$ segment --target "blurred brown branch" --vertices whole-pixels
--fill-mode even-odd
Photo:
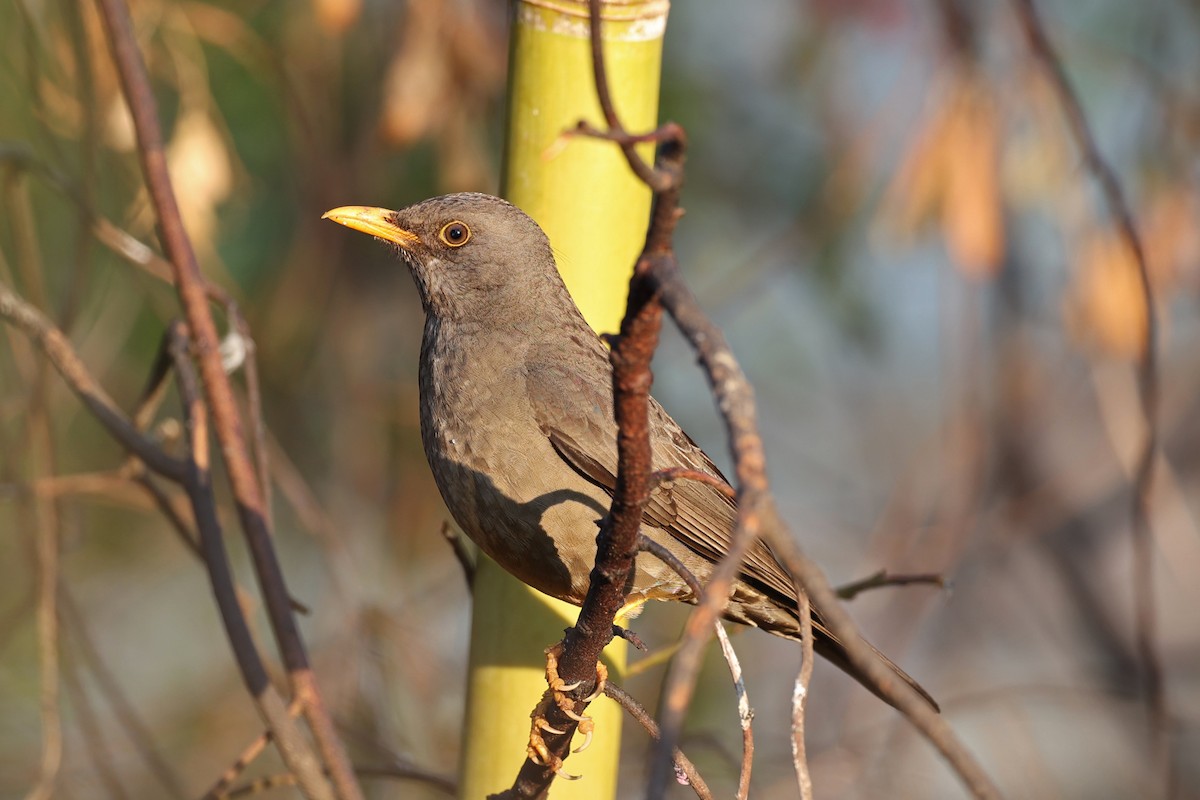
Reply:
[[[168,171],[153,91],[135,38],[130,14],[123,0],[98,0],[110,47],[137,135],[138,151],[144,178],[157,213],[160,233],[173,268],[176,286],[188,324],[190,347],[199,363],[204,396],[214,421],[217,438],[236,502],[240,523],[253,559],[270,620],[290,680],[292,693],[301,703],[322,762],[327,766],[337,795],[345,800],[356,800],[362,796],[348,759],[336,734],[308,662],[306,649],[291,609],[289,593],[269,534],[269,515],[264,487],[258,481],[264,470],[255,471],[245,445],[242,422],[218,349],[218,339],[200,270],[181,217]],[[299,739],[271,726],[283,756],[307,795],[316,797],[332,794]],[[189,403],[195,459],[191,475],[195,482],[191,489],[198,497],[208,495],[206,428],[197,402]],[[187,389],[184,370],[188,353],[178,352],[176,360],[181,392]],[[265,675],[255,677],[247,686],[256,696],[265,690]],[[263,455],[261,422],[252,422]],[[272,711],[276,725],[283,721],[278,705]],[[219,536],[208,535],[210,547]]]
[[[1100,152],[1083,109],[1039,15],[1034,0],[1013,0],[1014,8],[1032,54],[1048,78],[1086,166],[1100,188],[1108,209],[1136,265],[1139,289],[1145,310],[1145,333],[1135,364],[1144,431],[1134,470],[1131,507],[1132,579],[1135,609],[1135,635],[1143,676],[1145,701],[1160,792],[1165,792],[1171,781],[1171,750],[1168,740],[1167,702],[1162,663],[1156,640],[1157,618],[1153,564],[1155,546],[1151,518],[1152,496],[1159,445],[1159,409],[1161,389],[1158,362],[1158,323],[1154,292],[1147,255],[1130,206],[1114,169]]]
[[[941,575],[933,574],[892,575],[885,570],[881,570],[862,579],[837,587],[836,591],[839,597],[844,600],[852,600],[865,591],[892,586],[931,585],[943,588],[947,585]]]

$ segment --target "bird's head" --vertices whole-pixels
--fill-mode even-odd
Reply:
[[[568,296],[555,267],[548,239],[536,222],[511,203],[485,194],[463,193],[432,198],[397,211],[363,206],[344,206],[326,212],[323,217],[373,236],[395,246],[413,273],[427,314],[445,320],[478,318],[483,312],[498,305],[511,307],[509,314],[526,309],[536,314],[539,304]]]

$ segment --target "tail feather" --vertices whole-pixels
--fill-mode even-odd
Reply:
[[[876,687],[850,660],[842,643],[826,631],[818,631],[814,624],[814,650],[853,678],[878,697],[893,706],[892,701],[878,691]],[[940,712],[940,706],[934,699],[920,684],[869,642],[863,641],[872,651],[891,671],[895,675],[921,696],[934,710]]]
[[[753,626],[788,639],[796,640],[800,638],[798,615],[794,603],[789,604],[771,595],[765,597],[759,590],[739,581],[734,587],[731,603],[726,607],[725,617],[732,621]],[[843,644],[827,627],[818,612],[814,608],[813,619],[814,650],[886,702],[891,703],[850,660]],[[894,675],[913,689],[936,711],[940,711],[939,705],[921,685],[876,648],[863,640],[873,652],[891,671]]]

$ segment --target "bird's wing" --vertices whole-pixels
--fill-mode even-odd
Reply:
[[[612,494],[616,484],[617,456],[617,430],[612,411],[611,372],[601,344],[599,354],[583,351],[580,355],[587,368],[569,367],[556,364],[527,364],[526,387],[536,420],[560,457],[583,477]],[[736,516],[735,503],[714,487],[692,480],[683,479],[659,485],[650,495],[643,518],[647,523],[665,531],[701,557],[715,563],[729,550]],[[650,401],[650,432],[654,470],[681,467],[697,470],[725,480],[714,464],[652,397]],[[743,563],[741,579],[763,591],[783,608],[795,610],[795,590],[791,580],[764,542],[754,544]],[[825,625],[817,608],[812,608],[816,650],[877,694],[876,690],[850,660],[841,642]],[[919,684],[872,646],[878,657],[937,710],[938,704]]]
[[[601,352],[598,362],[590,353],[585,359],[590,369],[559,363],[527,363],[526,384],[535,419],[559,455],[580,475],[610,493],[615,492],[617,464],[617,429],[612,410],[612,391],[607,357]],[[646,523],[666,531],[683,544],[712,563],[718,561],[729,549],[736,516],[735,502],[713,487],[695,480],[681,479],[660,484],[651,494],[643,515]],[[681,467],[705,473],[725,481],[717,467],[652,397],[650,401],[650,428],[653,469]],[[759,542],[749,551],[743,566],[743,578],[776,596],[786,606],[795,602],[795,591],[789,577],[764,543]]]

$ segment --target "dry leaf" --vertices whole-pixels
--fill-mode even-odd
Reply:
[[[380,127],[386,141],[402,147],[424,138],[448,139],[469,150],[448,151],[446,146],[439,147],[439,160],[444,171],[442,186],[477,188],[490,177],[484,143],[477,135],[464,135],[460,128],[488,113],[503,83],[505,72],[504,50],[499,30],[489,25],[486,3],[433,0],[410,0],[404,21],[400,45],[385,78]]]
[[[884,199],[882,215],[886,229],[905,238],[918,234],[937,222],[951,258],[964,273],[975,278],[989,278],[997,272],[1004,258],[1004,226],[999,166],[999,121],[989,87],[971,71],[959,71],[931,95],[927,116],[905,155]]]
[[[946,143],[945,189],[942,201],[942,220],[943,232],[951,258],[967,275],[977,278],[990,278],[998,271],[1004,256],[1004,227],[1001,204],[999,172],[999,139],[996,117],[990,97],[986,92],[965,86],[955,104],[951,132]]]
[[[1151,278],[1157,292],[1164,293],[1183,283],[1194,284],[1200,267],[1200,204],[1193,189],[1184,183],[1165,186],[1156,192],[1149,202],[1143,229],[1143,240],[1151,273]]]
[[[167,162],[173,183],[178,189],[177,196],[181,214],[191,237],[198,242],[207,242],[215,232],[216,207],[230,195],[233,183],[232,167],[225,144],[207,113],[200,110],[187,110],[181,116],[167,149]]]
[[[441,0],[411,0],[406,17],[403,36],[398,52],[390,65],[385,79],[382,123],[385,139],[398,145],[407,145],[427,135],[445,119],[451,104],[457,101],[455,93],[450,91],[451,79],[446,49],[441,34]]]
[[[1138,268],[1132,253],[1124,240],[1113,230],[1092,231],[1075,249],[1076,259],[1073,278],[1064,301],[1064,309],[1068,330],[1085,347],[1113,357],[1135,359],[1143,352],[1147,338],[1147,310]]]
[[[314,15],[320,28],[331,35],[341,35],[357,22],[361,14],[362,8],[362,0],[313,0]]]

